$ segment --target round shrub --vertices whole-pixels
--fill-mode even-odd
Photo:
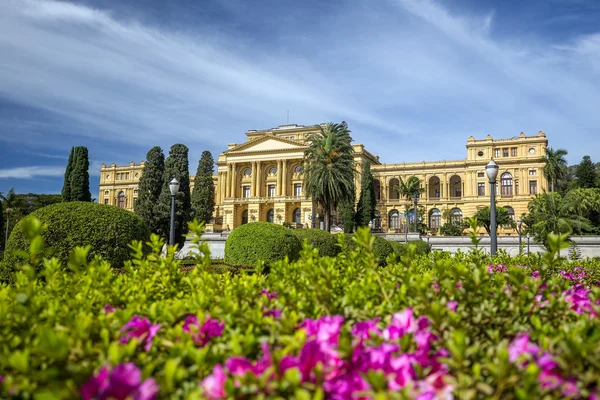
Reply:
[[[398,258],[405,254],[406,252],[406,247],[404,244],[397,241],[388,241],[392,247],[397,257]]]
[[[389,241],[389,242],[393,248],[395,253],[397,257],[399,257],[407,253],[409,245],[413,245],[416,247],[415,251],[417,255],[422,255],[430,253],[430,248],[426,241],[420,240],[409,241],[407,244],[395,241]]]
[[[380,265],[385,265],[387,257],[395,252],[390,242],[381,237],[375,236],[375,240],[373,244],[373,252],[375,257],[375,261]]]
[[[253,222],[241,226],[233,230],[226,241],[224,259],[224,263],[234,266],[238,266],[257,267],[262,260],[267,266],[271,263],[283,259],[286,255],[292,261],[298,259],[301,248],[301,243],[291,230],[276,224],[265,222]]]
[[[337,243],[337,237],[326,231],[318,229],[296,229],[291,231],[297,237],[301,244],[307,239],[309,244],[314,248],[319,249],[319,256],[324,256],[335,257],[341,250]]]
[[[30,215],[48,226],[43,235],[47,248],[52,248],[52,255],[65,264],[71,251],[76,247],[92,246],[89,253],[90,259],[97,255],[110,262],[113,267],[122,267],[125,261],[130,258],[130,250],[128,246],[133,240],[148,242],[150,234],[148,228],[140,217],[129,211],[114,206],[85,202],[68,202],[50,205],[34,211]],[[22,227],[23,219],[14,227],[7,243],[7,252],[5,259],[6,268],[13,270],[16,265],[21,262],[21,258],[7,253],[14,251],[29,251],[29,242],[24,235]]]
[[[409,244],[414,244],[416,247],[416,254],[418,255],[422,255],[427,254],[430,252],[430,248],[429,244],[425,241],[421,240],[417,240],[413,241],[410,241]]]

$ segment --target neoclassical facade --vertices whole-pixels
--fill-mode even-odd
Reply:
[[[397,189],[400,177],[404,180],[416,175],[421,181],[424,191],[419,200],[419,213],[434,235],[446,220],[472,216],[478,209],[489,205],[490,188],[485,172],[485,166],[492,157],[500,167],[497,188],[497,205],[507,207],[514,219],[526,212],[528,202],[534,195],[548,188],[542,171],[544,164],[540,161],[548,144],[545,133],[541,132],[534,136],[521,135],[508,139],[494,139],[489,135],[481,141],[469,136],[466,146],[467,156],[461,160],[389,164],[381,164],[378,157],[368,152],[362,144],[354,144],[356,169],[359,173],[368,159],[371,163],[377,202],[377,216],[373,225],[374,230],[391,233],[403,232],[407,215],[413,215],[412,205],[398,195]],[[288,223],[297,227],[310,227],[314,216],[320,213],[303,191],[302,180],[303,169],[302,162],[308,136],[319,131],[315,126],[285,125],[270,130],[251,130],[246,133],[247,140],[240,144],[229,144],[227,149],[219,155],[214,179],[216,187],[214,221],[209,228],[216,230],[230,230],[242,224],[254,221],[267,221],[280,224]],[[127,166],[102,165],[98,202],[132,210],[137,196],[138,185],[144,165],[143,161],[139,164],[131,163]],[[360,173],[355,178],[357,193],[360,189]],[[510,234],[512,230],[503,230],[502,233]]]

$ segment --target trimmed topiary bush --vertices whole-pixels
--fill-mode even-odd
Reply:
[[[307,239],[309,244],[313,247],[319,250],[319,255],[324,256],[335,257],[341,250],[337,243],[337,238],[327,231],[318,229],[296,229],[291,231],[297,237],[301,244]]]
[[[64,264],[67,260],[71,251],[77,246],[91,246],[89,253],[90,259],[97,255],[110,262],[113,267],[122,267],[125,261],[130,258],[130,250],[128,246],[133,240],[148,242],[150,234],[148,228],[140,217],[131,212],[117,207],[87,202],[65,202],[44,207],[31,213],[29,217],[34,217],[47,226],[43,236],[47,247],[52,249],[52,256],[57,258]],[[14,228],[8,240],[4,266],[5,270],[4,276],[10,275],[14,269],[22,261],[19,257],[9,252],[16,251],[27,251],[30,244],[23,231],[23,219]]]
[[[257,267],[262,260],[267,265],[273,262],[281,260],[287,256],[291,261],[298,259],[301,248],[301,243],[291,230],[276,224],[265,222],[253,222],[241,226],[233,230],[226,241],[224,259],[224,263],[234,266],[238,266]]]
[[[418,255],[422,255],[427,254],[430,252],[430,248],[429,244],[425,241],[421,240],[417,240],[413,241],[410,241],[408,245],[413,244],[416,246],[416,254]]]
[[[415,252],[418,255],[422,255],[430,253],[430,246],[425,241],[421,240],[415,240],[411,241],[407,244],[395,241],[389,241],[389,242],[393,248],[395,253],[397,257],[399,257],[407,253],[409,245],[414,245],[416,249]]]
[[[381,237],[376,236],[373,245],[373,253],[375,257],[375,261],[380,265],[385,265],[387,257],[395,252],[391,244],[386,240]]]
[[[406,247],[404,244],[397,241],[388,241],[392,247],[394,251],[394,252],[398,258],[406,253]]]

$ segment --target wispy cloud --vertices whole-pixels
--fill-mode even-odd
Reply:
[[[5,169],[0,169],[0,179],[30,179],[40,177],[58,177],[64,175],[64,168],[60,167],[46,166],[31,166],[27,167],[21,167]]]

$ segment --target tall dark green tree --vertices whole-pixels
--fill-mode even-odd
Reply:
[[[159,199],[164,181],[163,177],[165,164],[165,157],[161,148],[157,146],[149,150],[147,154],[145,163],[139,183],[138,198],[134,205],[134,212],[144,220],[151,232],[156,233],[161,232],[161,219],[158,210]]]
[[[196,219],[201,222],[209,223],[213,214],[215,203],[215,190],[213,178],[214,166],[214,160],[211,153],[208,151],[204,151],[201,156],[194,181],[194,189],[191,196],[192,215],[192,219]]]
[[[87,146],[79,146],[74,148],[73,166],[69,176],[70,188],[70,197],[69,201],[78,201],[91,202],[92,200],[89,181],[89,159]]]
[[[597,181],[597,173],[595,165],[592,161],[590,156],[585,155],[583,159],[580,164],[577,165],[575,174],[576,174],[577,181],[578,187],[585,188],[595,188]]]
[[[323,210],[325,218],[325,229],[330,232],[330,219],[331,213],[341,202],[351,200],[353,195],[354,177],[354,152],[351,142],[350,132],[346,123],[343,122],[339,124],[329,123],[324,127],[318,125],[320,132],[308,138],[308,147],[304,154],[304,186],[307,197],[311,197]]]
[[[70,180],[70,176],[72,171],[73,165],[74,147],[72,147],[68,160],[67,165],[65,170],[63,187],[61,193],[62,201],[70,201],[71,197]]]
[[[190,193],[188,149],[184,144],[175,144],[170,149],[169,156],[166,160],[164,169],[162,189],[159,197],[158,212],[161,222],[158,234],[164,237],[168,240],[170,232],[171,194],[169,184],[175,177],[180,185],[178,193],[175,200],[175,243],[179,244],[180,248],[185,242],[184,234],[187,233],[187,224],[191,218],[191,208]]]
[[[373,184],[373,178],[370,166],[370,161],[366,160],[362,173],[361,182],[361,190],[358,205],[357,204],[356,223],[356,227],[364,227],[368,226],[370,221],[372,221],[375,217],[376,200],[374,187]]]
[[[355,191],[353,188],[352,193],[352,198],[344,201],[340,203],[339,210],[340,215],[343,223],[344,233],[350,233],[354,232],[355,226],[356,215],[355,210]]]

